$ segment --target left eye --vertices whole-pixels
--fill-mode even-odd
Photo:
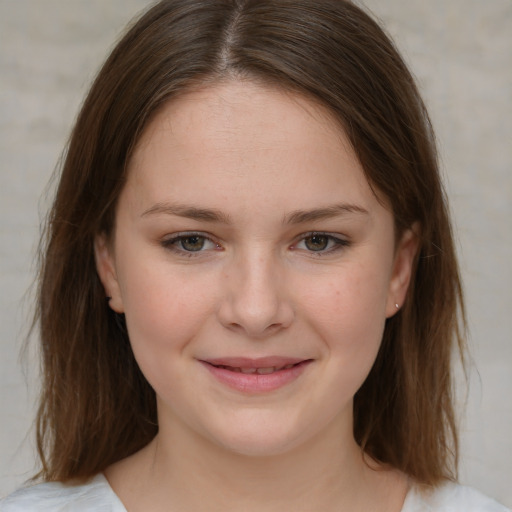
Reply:
[[[295,248],[306,250],[310,252],[327,252],[349,244],[346,241],[327,234],[319,233],[314,233],[305,237],[296,244]]]
[[[215,249],[218,245],[208,238],[202,235],[196,234],[188,234],[184,235],[180,235],[162,242],[164,247],[173,249],[173,250],[181,252],[198,252],[211,249]]]

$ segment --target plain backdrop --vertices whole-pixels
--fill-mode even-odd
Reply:
[[[437,131],[443,167],[454,217],[467,300],[473,358],[462,438],[461,479],[512,507],[512,134],[512,0],[367,0],[364,5],[383,21],[417,77]],[[34,448],[31,429],[37,385],[38,363],[30,351],[25,366],[20,363],[19,352],[27,328],[31,304],[27,291],[33,278],[34,261],[40,222],[50,201],[43,192],[60,155],[82,99],[98,67],[130,18],[150,3],[144,0],[0,0],[0,401],[0,495],[8,493],[32,475],[35,467]],[[460,402],[467,396],[461,385]]]

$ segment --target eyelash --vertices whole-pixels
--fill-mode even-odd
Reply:
[[[302,234],[297,242],[293,244],[292,249],[297,249],[297,246],[301,243],[306,243],[306,240],[311,239],[315,237],[326,237],[329,248],[316,251],[312,250],[304,249],[300,249],[307,251],[311,256],[321,257],[328,254],[331,254],[344,249],[351,245],[349,241],[325,232],[312,232],[308,233]]]
[[[196,251],[191,251],[184,248],[177,248],[178,244],[182,243],[188,239],[197,238],[203,240],[203,243],[211,243],[215,249],[220,249],[220,245],[214,241],[208,236],[203,233],[195,232],[188,232],[184,233],[179,233],[175,235],[170,238],[167,238],[161,241],[162,247],[169,250],[181,255],[186,255],[190,257],[197,255],[196,253],[200,253],[204,251],[203,247]]]
[[[165,239],[160,242],[165,249],[169,250],[181,255],[186,255],[189,257],[197,256],[209,249],[204,249],[204,244],[210,243],[214,246],[213,249],[221,249],[221,246],[210,237],[201,232],[187,232],[185,233],[179,233],[172,237]],[[316,237],[326,237],[328,248],[317,251],[305,248],[301,249],[315,256],[320,257],[324,255],[336,252],[350,246],[350,242],[328,233],[322,232],[310,232],[301,235],[297,242],[296,242],[289,248],[295,251],[300,243],[306,243],[307,240]],[[182,245],[179,249],[178,244],[182,244],[185,240],[195,238],[201,239],[203,243],[197,251],[185,249]]]

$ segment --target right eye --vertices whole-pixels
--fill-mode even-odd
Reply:
[[[177,252],[186,253],[191,253],[202,252],[208,250],[220,249],[220,246],[204,235],[196,233],[185,233],[187,234],[182,234],[166,239],[161,242],[164,247]]]

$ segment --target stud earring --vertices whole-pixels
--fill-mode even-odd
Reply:
[[[399,306],[396,302],[395,305],[396,309],[399,309]]]

